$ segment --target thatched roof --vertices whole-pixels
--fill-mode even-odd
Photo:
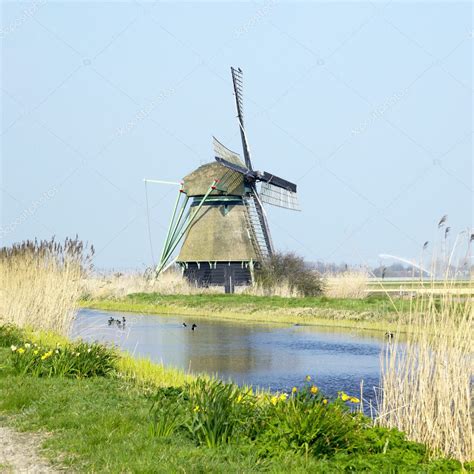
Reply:
[[[183,178],[183,190],[189,197],[205,195],[214,180],[218,180],[217,189],[211,192],[212,195],[236,195],[241,196],[245,194],[244,183],[244,179],[241,174],[229,169],[217,162],[212,162],[201,166]]]

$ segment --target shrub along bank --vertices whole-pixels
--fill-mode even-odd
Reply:
[[[93,344],[69,343],[60,346],[42,343],[13,328],[0,328],[0,410],[7,415],[6,421],[23,430],[45,430],[51,433],[44,445],[46,455],[53,460],[60,459],[61,465],[80,471],[115,472],[254,472],[258,471],[327,472],[365,471],[374,472],[459,472],[462,466],[457,461],[444,459],[430,460],[429,453],[423,445],[406,441],[402,432],[372,427],[370,420],[357,413],[358,399],[343,393],[335,400],[325,398],[309,379],[289,394],[258,392],[202,377],[183,377],[175,383],[138,384],[121,372],[120,354],[108,348]]]

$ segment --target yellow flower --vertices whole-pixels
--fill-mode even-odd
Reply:
[[[236,401],[238,402],[236,403],[240,403],[241,402],[243,398],[242,394],[239,394]]]
[[[284,401],[287,399],[288,395],[286,393],[282,393],[279,397],[279,400]]]
[[[356,404],[361,402],[360,401],[357,397],[351,397],[350,399],[350,403],[351,402]]]
[[[327,399],[323,399],[323,402],[321,402],[325,405],[327,405],[328,401]]]
[[[319,390],[318,387],[317,387],[313,385],[310,390],[311,393],[314,394],[318,393]]]
[[[17,347],[15,345],[11,345],[11,351],[13,352],[17,351]]]
[[[25,351],[25,349],[23,348],[19,348],[18,351],[19,354],[23,354]]]
[[[292,389],[292,393],[296,393],[297,391],[297,387],[293,387]]]
[[[35,350],[33,351],[34,355],[36,355],[40,352],[37,350]]]
[[[41,360],[45,360],[50,357],[51,357],[53,353],[52,351],[49,351],[45,353],[41,356]]]
[[[307,382],[311,381],[311,376],[309,375],[306,376],[306,381],[309,381]]]
[[[193,410],[195,412],[201,411],[200,410],[200,409],[199,405],[196,405]]]
[[[350,400],[351,397],[344,392],[342,392],[344,391],[340,392],[341,399],[344,401],[346,401]]]
[[[276,405],[278,401],[278,397],[274,396],[270,398],[272,399],[270,400],[273,405]]]

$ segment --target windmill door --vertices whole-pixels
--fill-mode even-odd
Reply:
[[[234,293],[235,277],[235,267],[232,265],[225,265],[224,270],[224,281],[225,293]]]

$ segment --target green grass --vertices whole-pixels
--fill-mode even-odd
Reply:
[[[363,299],[335,298],[328,298],[323,296],[315,297],[303,297],[293,298],[257,296],[238,294],[207,294],[185,295],[162,295],[155,293],[137,293],[125,297],[122,301],[127,301],[133,303],[175,305],[180,305],[198,308],[206,308],[213,306],[226,309],[234,307],[243,307],[268,310],[275,309],[308,308],[314,308],[359,311],[376,310],[378,311],[382,309],[391,312],[407,307],[406,301],[397,300],[394,307],[386,297],[370,297]]]
[[[171,437],[150,436],[150,413],[151,401],[139,387],[129,381],[113,378],[100,377],[85,379],[22,377],[13,375],[5,362],[8,358],[8,349],[0,349],[0,411],[8,417],[3,420],[20,430],[31,431],[45,430],[50,433],[43,446],[46,454],[53,462],[60,458],[62,467],[80,472],[185,472],[193,473],[222,472],[313,472],[332,473],[353,471],[380,472],[460,472],[460,464],[454,461],[442,460],[429,461],[423,446],[405,441],[400,433],[383,430],[366,430],[363,449],[358,453],[341,452],[320,458],[288,450],[275,449],[275,455],[258,449],[250,442],[230,442],[211,448],[199,444],[184,430],[176,430]],[[173,415],[175,408],[172,400],[168,408]]]
[[[410,303],[408,300],[396,299],[392,301],[386,296],[373,296],[363,299],[337,299],[322,297],[291,298],[217,294],[179,295],[162,295],[154,293],[138,293],[119,299],[108,298],[82,300],[81,306],[93,309],[147,313],[192,315],[249,321],[309,324],[386,330],[395,328],[399,315],[408,312]]]

